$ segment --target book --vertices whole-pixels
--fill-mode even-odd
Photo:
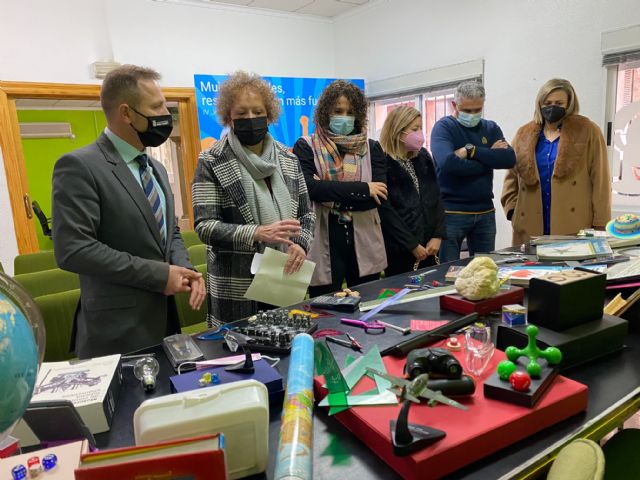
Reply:
[[[529,243],[533,246],[554,243],[564,242],[584,239],[584,236],[574,235],[541,235],[543,236],[532,237]]]
[[[106,450],[83,454],[80,459],[80,464],[75,470],[75,480],[135,480],[156,478],[166,480],[224,480],[228,478],[227,473],[224,448],[224,438],[222,434],[215,434],[139,446]]]
[[[537,245],[536,253],[539,260],[580,260],[612,255],[612,250],[605,238],[591,238],[587,239]]]
[[[68,400],[72,402],[83,421],[93,434],[101,433],[109,430],[113,417],[122,379],[120,363],[120,354],[113,355],[84,360],[74,360],[58,362],[43,362],[39,370],[31,402],[42,402],[60,400]]]
[[[58,459],[56,467],[37,477],[48,480],[68,480],[73,478],[75,468],[78,466],[81,455],[89,452],[89,446],[86,440],[62,444],[52,447],[34,451],[33,450],[23,454],[0,459],[0,478],[5,479],[9,479],[14,478],[11,473],[11,469],[15,466],[21,464],[27,466],[28,460],[34,456],[38,456],[42,462],[44,455],[55,454]]]
[[[607,274],[607,283],[619,283],[640,280],[640,258],[635,258],[625,262],[616,264],[609,267],[606,272]]]
[[[611,248],[621,248],[640,245],[640,236],[633,238],[623,238],[609,237],[607,240]]]

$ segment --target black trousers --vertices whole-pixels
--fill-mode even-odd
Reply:
[[[385,270],[385,278],[403,273],[413,273],[415,262],[415,257],[410,252],[396,252],[392,253],[387,251],[388,266]],[[426,259],[421,261],[417,269],[421,269],[426,267],[436,265],[435,256],[428,256]]]
[[[340,223],[337,215],[329,214],[329,247],[330,253],[332,281],[329,285],[309,286],[309,293],[311,298],[342,290],[342,285],[345,280],[349,287],[363,283],[379,279],[381,275],[378,273],[364,276],[360,276],[355,249],[353,230],[353,226],[352,222],[344,223]]]

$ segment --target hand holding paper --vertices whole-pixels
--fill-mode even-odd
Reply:
[[[245,298],[281,307],[292,305],[303,300],[310,282],[316,264],[303,258],[299,268],[295,273],[285,274],[285,268],[291,256],[271,248],[267,248],[259,261],[257,253],[252,266],[252,272],[255,272],[255,276],[250,286],[245,294]],[[296,260],[301,257],[295,254]],[[301,251],[302,248],[296,245]]]
[[[303,264],[305,260],[306,254],[304,250],[299,244],[293,244],[288,247],[288,258],[284,268],[284,274],[293,274],[299,271]]]

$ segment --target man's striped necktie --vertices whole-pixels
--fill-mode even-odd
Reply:
[[[149,202],[159,230],[163,247],[166,242],[166,227],[159,193],[154,183],[150,167],[148,169],[148,158],[146,154],[142,154],[135,158],[139,165],[139,172],[144,192]]]

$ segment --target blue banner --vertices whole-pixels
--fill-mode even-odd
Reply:
[[[293,146],[299,137],[312,134],[314,129],[313,118],[313,111],[320,95],[326,86],[335,79],[321,78],[263,77],[272,87],[274,92],[281,103],[282,111],[278,121],[270,126],[270,132],[275,139],[288,146]],[[216,141],[220,139],[226,132],[216,116],[216,102],[219,90],[220,84],[226,80],[227,75],[207,75],[195,74],[194,78],[202,149],[207,149]],[[354,79],[350,81],[364,90],[364,79]]]

